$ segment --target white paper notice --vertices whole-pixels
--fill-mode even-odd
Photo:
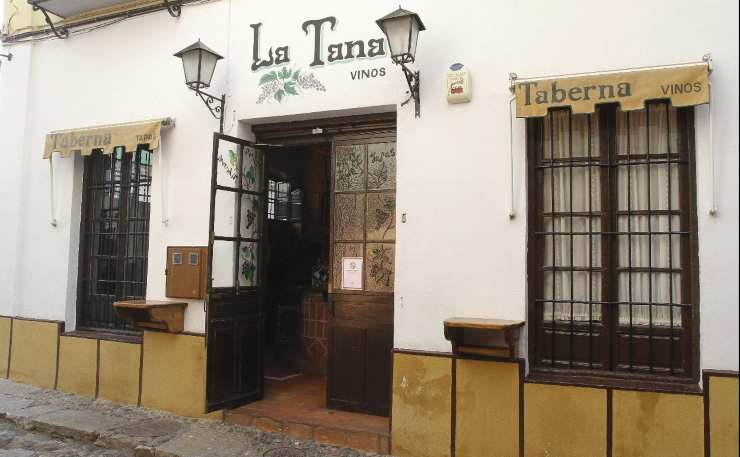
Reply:
[[[342,289],[355,290],[362,290],[362,281],[363,257],[342,257]]]

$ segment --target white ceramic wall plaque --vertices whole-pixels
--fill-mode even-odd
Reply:
[[[363,262],[363,257],[342,257],[342,289],[355,290],[362,290],[363,284],[362,278]]]
[[[459,63],[456,63],[450,66],[445,79],[446,85],[446,94],[448,103],[453,104],[471,102],[471,93],[470,74],[463,64]]]

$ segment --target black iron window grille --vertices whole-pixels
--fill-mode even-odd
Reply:
[[[644,110],[623,112],[615,106],[601,106],[595,114],[574,115],[567,109],[552,110],[545,118],[528,120],[529,218],[528,280],[530,291],[530,352],[535,372],[642,375],[669,380],[694,378],[697,345],[694,325],[697,308],[694,175],[693,168],[693,109],[672,107],[667,103],[650,103]]]
[[[268,210],[267,214],[268,220],[287,222],[301,222],[302,217],[303,198],[304,198],[302,189],[293,188],[291,182],[268,179]]]
[[[84,158],[84,174],[81,231],[81,245],[78,287],[78,328],[85,329],[133,330],[131,324],[117,316],[113,307],[113,301],[128,299],[145,299],[146,290],[151,192],[151,170],[152,152],[142,146],[132,153],[117,147],[112,154],[104,154],[99,150]]]

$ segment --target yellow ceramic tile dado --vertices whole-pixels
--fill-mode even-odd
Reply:
[[[613,395],[613,457],[639,457],[648,456],[693,457],[703,455],[703,434],[704,430],[703,403],[702,396],[614,390]]]
[[[9,378],[14,381],[53,390],[56,377],[59,324],[54,322],[38,321],[19,319],[14,319],[12,336],[10,369]]]
[[[392,455],[400,457],[445,457],[450,455],[451,409],[451,359],[444,357],[425,356],[406,354],[394,354],[393,361],[392,437],[391,441]]]
[[[168,411],[187,416],[200,417],[204,415],[205,401],[206,358],[204,337],[198,336],[144,331],[141,406]]]
[[[738,377],[709,376],[709,415],[711,455],[715,457],[730,456],[738,456],[740,451],[739,440],[739,427],[738,423],[739,417],[739,388]]]
[[[503,457],[519,457],[519,364],[486,361],[458,360],[456,375],[456,457],[498,456]]]
[[[94,339],[63,336],[60,339],[58,376],[57,389],[63,391],[91,397],[95,397],[97,384],[97,351],[98,341]]]
[[[602,457],[606,455],[607,426],[606,413],[607,403],[605,390],[599,389],[526,383],[524,390],[524,431],[525,457]]]
[[[8,317],[0,317],[0,377],[6,378],[8,374],[8,366],[10,346],[11,331],[12,319]]]
[[[98,397],[115,402],[136,405],[139,397],[141,345],[114,341],[100,341],[100,357]]]

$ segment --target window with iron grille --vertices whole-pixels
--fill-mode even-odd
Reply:
[[[528,269],[530,330],[529,349],[534,373],[601,375],[671,381],[696,379],[698,303],[692,108],[673,108],[667,103],[650,103],[644,110],[623,112],[615,105],[600,106],[594,114],[571,114],[569,109],[555,109],[542,119],[528,119],[529,227]]]
[[[290,182],[268,179],[268,208],[267,216],[268,220],[273,220],[287,222],[300,222],[302,218],[303,192],[301,189],[294,189]]]
[[[117,147],[112,154],[104,154],[99,150],[84,158],[83,204],[82,211],[80,264],[78,284],[78,307],[77,326],[81,329],[93,329],[134,330],[129,322],[118,317],[113,307],[113,302],[125,299],[144,299],[146,294],[147,264],[151,191],[151,161],[153,154],[143,147],[134,152],[126,152]]]

